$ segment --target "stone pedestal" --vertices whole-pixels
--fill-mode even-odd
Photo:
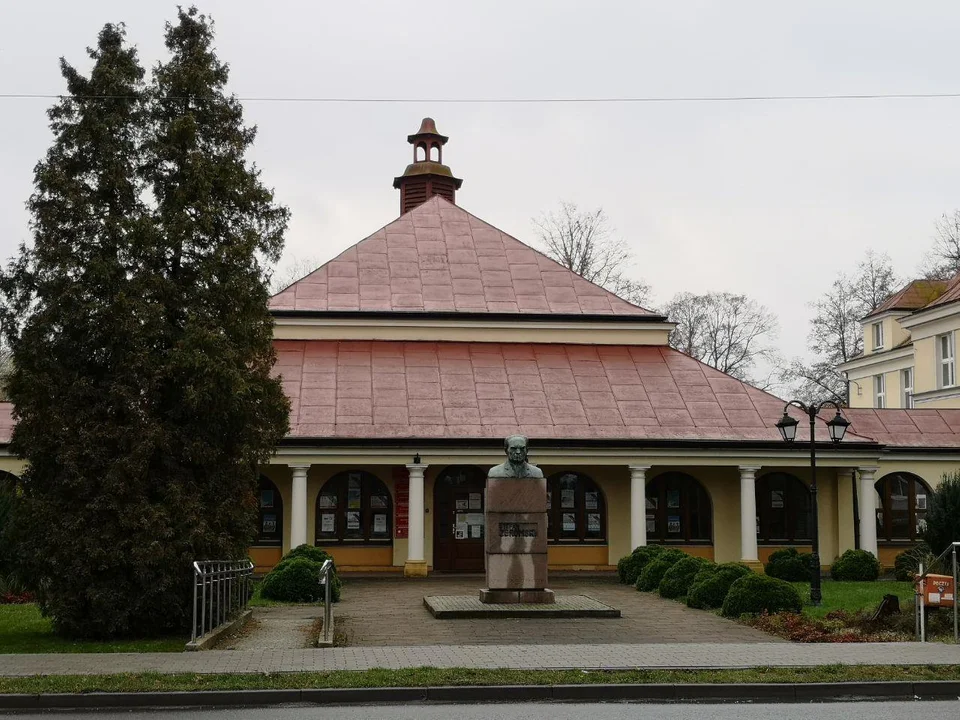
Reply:
[[[546,589],[547,579],[547,509],[546,480],[542,478],[488,478],[486,486],[485,519],[485,560],[487,588],[480,591],[480,601],[484,603],[554,603],[554,593]]]

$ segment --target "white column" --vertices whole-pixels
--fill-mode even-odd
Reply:
[[[755,474],[760,468],[756,466],[740,466],[740,500],[741,516],[740,520],[741,528],[741,562],[757,565],[759,564],[757,541],[756,516]]]
[[[291,549],[303,544],[307,543],[307,475],[310,465],[292,465],[292,484],[290,518],[290,545]]]
[[[427,565],[424,555],[424,472],[428,464],[408,464],[409,486],[408,554],[404,567],[404,576],[427,576]]]
[[[859,507],[860,519],[860,548],[872,553],[878,558],[876,506],[875,475],[878,467],[858,467],[860,478]]]
[[[646,530],[646,500],[645,496],[646,472],[651,466],[635,465],[629,465],[631,477],[630,498],[630,517],[631,521],[630,546],[631,551],[637,547],[647,545]]]

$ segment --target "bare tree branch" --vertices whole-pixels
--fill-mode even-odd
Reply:
[[[627,278],[624,271],[632,263],[632,255],[625,241],[613,235],[607,218],[602,208],[583,212],[573,203],[561,202],[558,209],[533,220],[538,238],[544,252],[563,266],[628,301],[638,305],[645,303],[649,297],[650,286],[639,280]]]
[[[278,264],[270,279],[270,293],[276,294],[295,282],[301,279],[321,266],[322,262],[313,256],[307,256],[301,257],[291,254],[282,267]]]
[[[920,270],[924,277],[931,279],[947,280],[960,272],[960,209],[956,209],[952,215],[944,214],[936,221],[933,247],[926,254]]]

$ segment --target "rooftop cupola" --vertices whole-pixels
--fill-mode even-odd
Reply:
[[[454,177],[449,167],[442,163],[442,149],[449,138],[439,134],[433,118],[423,118],[419,131],[407,137],[408,141],[413,147],[413,162],[407,167],[402,175],[394,179],[393,187],[400,190],[401,215],[418,206],[434,195],[438,195],[455,204],[455,194],[462,184],[462,180]]]

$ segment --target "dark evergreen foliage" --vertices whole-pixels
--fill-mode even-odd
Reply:
[[[878,579],[880,572],[880,564],[877,558],[871,553],[865,550],[847,549],[834,563],[831,567],[831,578],[840,581],[872,581]]]
[[[693,583],[687,594],[687,605],[692,608],[707,609],[721,608],[732,584],[738,579],[752,573],[747,566],[737,563],[724,563],[719,565],[708,565],[703,567],[693,579]]]
[[[625,556],[618,561],[617,568],[618,577],[621,583],[634,585],[643,569],[647,563],[663,551],[663,546],[659,545],[647,545],[645,546],[639,546],[632,551],[630,555]]]
[[[239,102],[224,93],[228,69],[212,53],[213,24],[190,8],[165,33],[170,60],[157,66],[152,87],[146,88],[135,50],[126,45],[122,26],[107,25],[101,33],[89,78],[62,61],[68,95],[49,112],[55,142],[37,168],[31,202],[33,247],[24,247],[2,280],[14,367],[9,386],[17,421],[10,447],[29,464],[22,479],[23,501],[16,518],[19,559],[25,576],[57,631],[72,636],[152,635],[184,630],[190,620],[192,560],[241,558],[255,534],[257,465],[266,460],[288,428],[288,404],[278,380],[269,377],[274,358],[266,286],[267,264],[278,259],[288,215],[244,159],[255,132],[244,126]]]
[[[320,571],[324,561],[333,558],[322,549],[305,544],[292,549],[264,578],[261,594],[266,598],[276,600],[294,602],[306,602],[323,601],[325,597],[324,590],[319,584]],[[332,574],[331,597],[333,602],[339,602],[341,597],[342,582],[334,566]],[[305,564],[309,562],[309,570]]]
[[[925,570],[930,568],[932,562],[935,558],[929,546],[925,542],[921,542],[913,547],[900,553],[895,557],[894,568],[894,575],[896,580],[903,581],[912,581],[919,572],[919,565],[923,562]]]
[[[960,542],[960,470],[943,474],[940,484],[929,495],[923,538],[935,555],[939,556],[955,541]]]
[[[766,575],[786,581],[807,581],[811,580],[812,553],[799,553],[793,546],[782,550],[775,551],[769,556],[768,561],[764,566],[764,571]]]
[[[636,590],[651,592],[658,589],[660,582],[668,570],[677,562],[689,556],[681,550],[674,548],[665,549],[646,564],[640,574],[635,584]]]
[[[687,556],[672,565],[664,575],[658,586],[658,591],[661,597],[672,599],[681,598],[687,595],[693,583],[695,576],[706,566],[714,564],[709,560],[693,556]]]
[[[722,605],[721,613],[727,617],[738,617],[745,614],[792,612],[799,613],[802,608],[802,600],[797,589],[788,582],[773,577],[751,573],[733,582]]]

